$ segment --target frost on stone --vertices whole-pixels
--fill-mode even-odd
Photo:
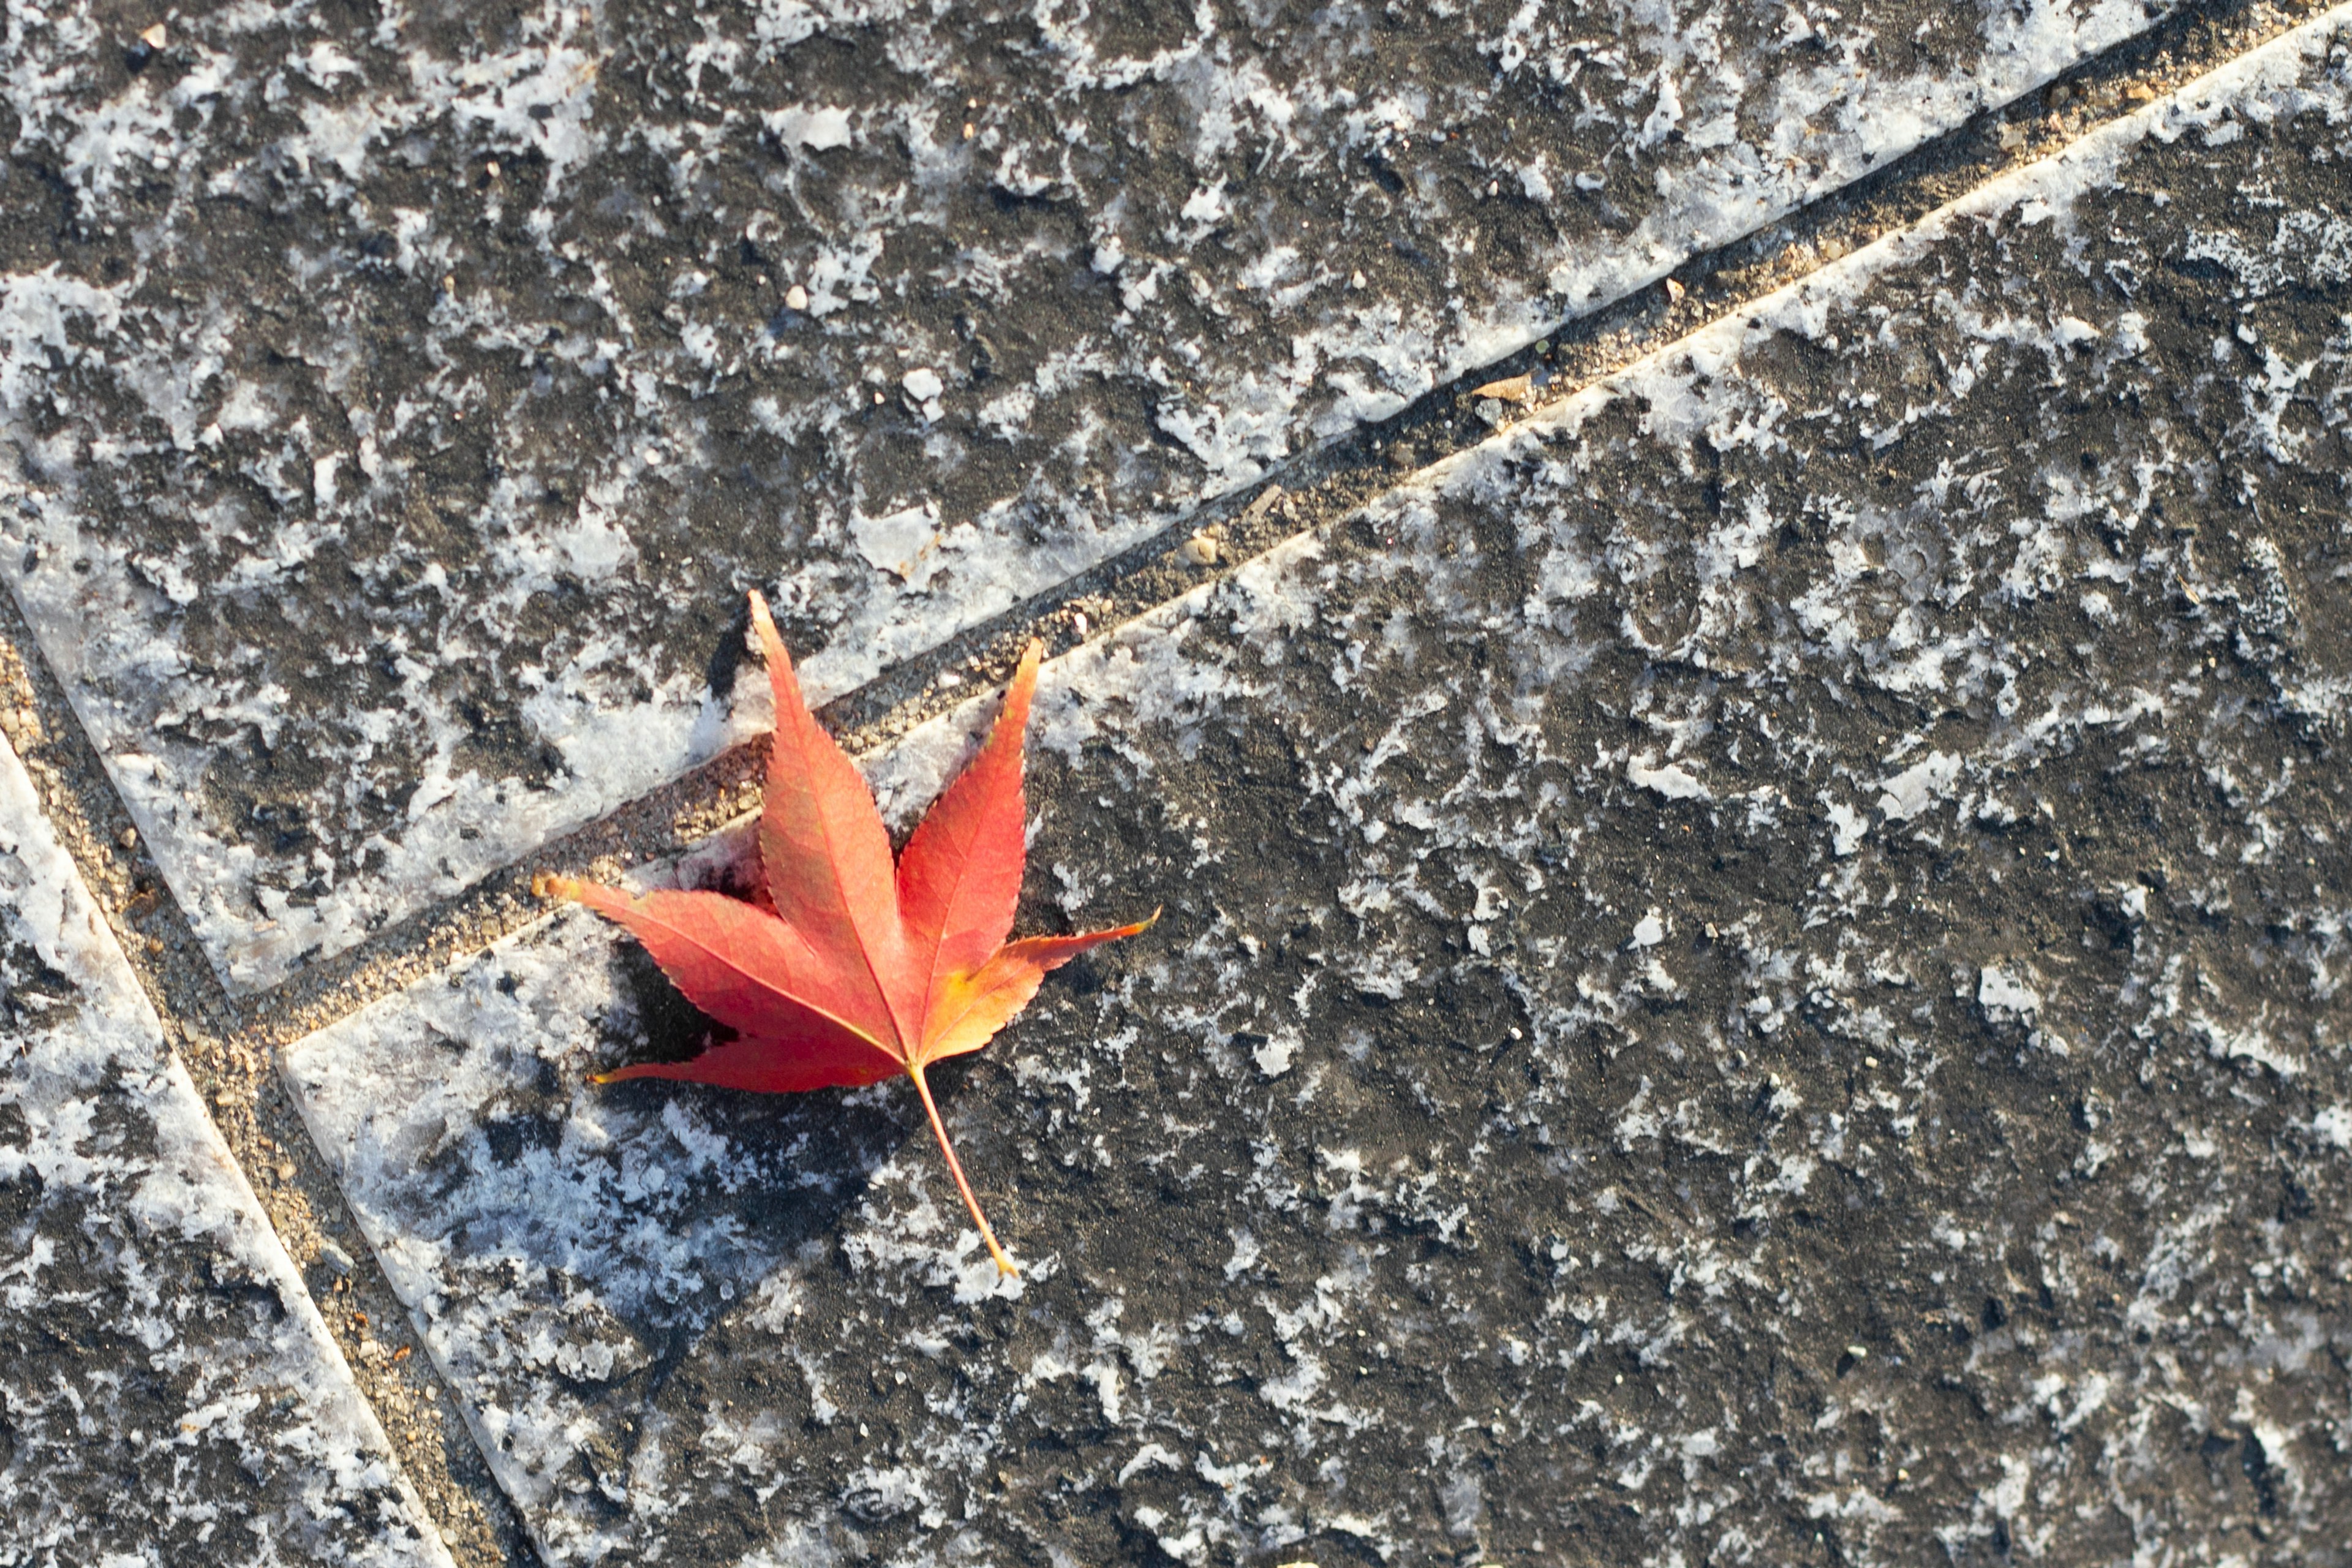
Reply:
[[[1832,829],[1832,852],[1840,858],[1850,856],[1858,848],[1867,826],[1867,818],[1844,803],[1833,802],[1826,807],[1824,816]]]
[[[1055,980],[945,1109],[1051,1266],[997,1294],[903,1103],[875,1091],[793,1105],[582,1089],[590,1067],[698,1046],[703,1029],[595,927],[551,922],[299,1046],[289,1079],[550,1561],[1340,1561],[1361,1555],[1549,1561],[1568,1541],[1609,1540],[1627,1561],[1809,1561],[1828,1533],[1859,1564],[2138,1550],[2220,1562],[2261,1518],[2281,1561],[2334,1551],[2347,1506],[2327,1281],[2345,1277],[2347,951],[2330,889],[2352,883],[2331,759],[2351,678],[2330,617],[2338,523],[2336,302],[2310,268],[2270,289],[2179,266],[2193,228],[2300,268],[2294,216],[2334,209],[2352,120],[2327,19],[1654,357],[1055,662],[1040,684],[1033,758],[1039,910],[1112,880],[1168,908],[1150,946]],[[971,711],[921,728],[871,766],[901,821],[969,744]],[[1657,144],[1709,121],[1685,84]],[[2270,353],[2312,371],[2279,403]],[[1117,284],[1150,274],[1135,240]]]
[[[2010,968],[1987,964],[1980,969],[1976,992],[1977,1000],[1990,1023],[2033,1023],[2042,1006],[2041,994]]]
[[[36,792],[13,752],[0,742],[0,1560],[27,1563],[330,1561],[389,1568],[445,1568],[449,1560],[283,1249],[181,1066],[164,1046],[161,1025],[41,813]]]
[[[1878,808],[1889,821],[1906,822],[1948,794],[1960,771],[1961,758],[1937,751],[1925,759],[1882,781]]]
[[[1642,753],[1628,759],[1626,774],[1634,784],[1653,790],[1667,800],[1706,798],[1709,793],[1704,783],[1685,768],[1673,763],[1658,763],[1654,753]]]
[[[859,552],[871,566],[912,584],[922,575],[920,563],[938,535],[940,513],[936,502],[929,502],[875,518],[855,517],[850,527]]]
[[[732,607],[748,584],[769,587],[822,700],[1157,534],[1191,510],[1636,289],[2151,25],[2165,5],[1976,3],[1920,17],[1609,2],[1573,16],[1502,0],[1454,6],[1015,10],[775,3],[711,13],[681,34],[639,12],[536,0],[495,16],[400,11],[325,40],[299,10],[229,5],[173,16],[169,46],[128,72],[122,27],[58,6],[12,16],[5,89],[18,160],[90,247],[20,257],[0,274],[0,425],[8,448],[0,567],[205,949],[233,991],[257,993],[757,732],[730,705]]]

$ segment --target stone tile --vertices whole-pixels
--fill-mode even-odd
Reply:
[[[2345,1561],[2352,1247],[2352,1018],[2345,1011],[2346,395],[2347,20],[2345,12],[1415,479],[1373,508],[1049,666],[1037,704],[1029,931],[1168,909],[1154,933],[1067,970],[956,1085],[947,1114],[1026,1277],[998,1286],[897,1087],[785,1100],[651,1084],[588,1088],[601,1066],[697,1048],[704,1030],[621,939],[570,914],[299,1046],[287,1067],[321,1143],[551,1562],[1672,1561]],[[943,776],[984,703],[872,763],[901,816]]]
[[[392,1567],[450,1563],[248,1185],[215,1131],[186,1073],[164,1046],[159,1022],[47,823],[18,760],[0,741],[0,1564],[352,1563]]]
[[[0,549],[5,572],[206,948],[233,988],[259,988],[653,785],[726,742],[740,589],[771,584],[819,692],[835,692],[1162,527],[1189,506],[1605,302],[2150,24],[2162,4],[1588,5],[997,7],[553,5],[511,11],[425,5],[353,27],[306,7],[228,6],[172,16],[160,51],[91,12],[25,8],[7,39],[8,209],[38,216],[0,235],[0,407],[15,458]]]

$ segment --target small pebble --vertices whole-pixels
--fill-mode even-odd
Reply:
[[[282,1183],[291,1183],[297,1174],[297,1167],[290,1163],[281,1163],[276,1168],[277,1178]]]
[[[902,379],[902,385],[905,391],[919,404],[940,396],[945,384],[936,372],[927,367],[919,367],[908,372]]]
[[[1201,532],[1194,532],[1179,546],[1179,554],[1189,563],[1201,566],[1213,565],[1218,558],[1218,548],[1214,540]]]
[[[321,1242],[318,1254],[318,1261],[338,1275],[348,1275],[356,1266],[351,1255],[331,1239]]]
[[[809,297],[803,286],[793,284],[786,290],[785,302],[788,309],[796,311],[806,311],[809,302]]]

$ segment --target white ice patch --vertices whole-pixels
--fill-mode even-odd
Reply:
[[[1878,809],[1889,821],[1908,821],[1948,795],[1961,771],[1962,758],[1949,753],[1933,752],[1925,760],[1881,782]]]
[[[1262,1072],[1268,1078],[1276,1078],[1288,1070],[1302,1042],[1296,1030],[1286,1027],[1277,1030],[1254,1051],[1254,1058]]]
[[[2036,991],[2004,967],[1987,965],[1980,968],[1977,999],[1987,1018],[1993,1023],[2032,1023],[2039,1015],[2042,1001]]]
[[[1655,752],[1645,752],[1628,758],[1627,777],[1635,785],[1652,790],[1666,799],[1712,799],[1711,793],[1700,780],[1677,763],[1655,764]]]
[[[877,517],[854,516],[850,524],[852,536],[861,555],[873,566],[913,585],[919,575],[925,554],[938,537],[939,510],[936,501],[928,501]]]
[[[772,111],[763,117],[763,129],[781,147],[824,151],[850,145],[853,138],[848,110],[836,107],[814,107],[803,105]]]
[[[2249,1060],[2268,1068],[2282,1078],[2294,1079],[2304,1071],[2304,1063],[2276,1041],[2270,1031],[2258,1022],[2227,1023],[2200,1011],[2191,1016],[2190,1026],[2213,1058]]]
[[[1867,818],[1846,804],[1840,802],[1827,805],[1825,816],[1832,827],[1833,854],[1839,858],[1846,858],[1854,854],[1868,826]]]

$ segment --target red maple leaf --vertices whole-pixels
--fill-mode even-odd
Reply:
[[[686,997],[738,1037],[684,1062],[625,1066],[594,1081],[658,1077],[772,1093],[872,1084],[903,1072],[914,1083],[958,1189],[1001,1272],[1017,1273],[983,1215],[950,1142],[924,1075],[931,1062],[982,1047],[1035,995],[1045,973],[1095,946],[1142,931],[1150,921],[1079,935],[1009,941],[1025,859],[1023,742],[1041,654],[1034,640],[1023,656],[988,742],[927,813],[894,865],[886,829],[861,774],[809,711],[764,601],[755,591],[749,600],[774,694],[776,721],[758,838],[762,899],[754,902],[719,892],[663,890],[634,895],[567,877],[542,875],[533,884],[539,895],[577,900],[631,931]]]

